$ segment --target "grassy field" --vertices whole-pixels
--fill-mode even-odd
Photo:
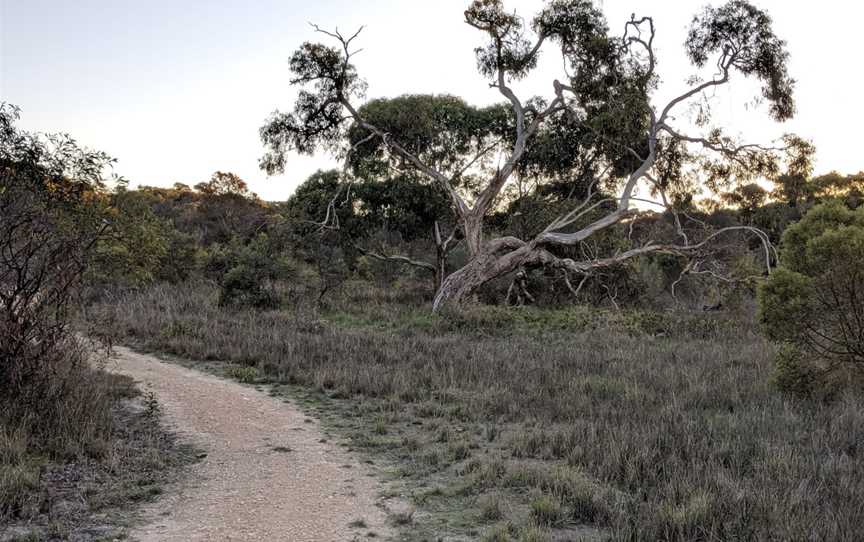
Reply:
[[[560,540],[857,540],[864,521],[864,398],[850,391],[827,403],[784,397],[771,386],[773,352],[749,318],[700,314],[676,315],[641,312],[608,312],[579,307],[555,310],[479,308],[434,318],[426,308],[397,303],[397,296],[358,288],[334,305],[352,310],[228,311],[217,306],[217,292],[206,285],[156,288],[98,305],[89,317],[111,323],[118,339],[189,360],[197,365],[298,399],[340,439],[388,472],[393,490],[411,496],[417,509],[405,526],[409,539]]]

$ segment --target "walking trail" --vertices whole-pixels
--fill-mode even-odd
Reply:
[[[385,538],[393,534],[387,523],[387,509],[379,496],[382,488],[356,458],[326,440],[318,424],[303,414],[297,407],[240,384],[162,361],[118,346],[115,370],[139,381],[144,392],[152,391],[162,407],[167,422],[187,440],[202,449],[208,455],[190,469],[189,481],[144,508],[145,524],[130,532],[130,539],[142,541],[346,541],[363,539],[371,532]]]

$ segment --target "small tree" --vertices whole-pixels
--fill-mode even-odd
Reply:
[[[782,238],[781,265],[759,289],[760,317],[770,338],[785,344],[778,362],[778,379],[782,387],[806,392],[823,377],[843,367],[861,371],[864,367],[864,256],[864,209],[850,210],[837,201],[815,206],[797,223],[788,228]]]
[[[437,185],[447,197],[469,254],[468,263],[442,280],[432,307],[459,302],[486,282],[524,268],[544,266],[583,276],[645,254],[660,252],[704,259],[710,242],[723,232],[749,230],[767,243],[766,236],[753,228],[728,227],[692,240],[679,226],[680,242],[650,242],[611,253],[579,258],[560,255],[569,248],[579,248],[599,233],[635,219],[635,190],[639,183],[651,184],[680,226],[675,206],[665,194],[678,192],[685,201],[697,187],[691,180],[698,177],[713,188],[732,182],[748,182],[757,176],[776,176],[781,152],[806,151],[809,146],[789,135],[776,147],[739,143],[716,127],[699,134],[687,134],[676,125],[675,116],[681,109],[731,81],[734,73],[758,79],[771,116],[780,122],[794,115],[793,82],[787,72],[785,43],[772,32],[770,16],[743,0],[733,0],[720,7],[707,7],[695,17],[684,44],[695,68],[710,67],[715,74],[706,80],[694,76],[688,89],[665,104],[655,105],[651,96],[658,82],[654,44],[655,28],[652,17],[633,17],[624,23],[624,36],[613,37],[602,13],[586,0],[551,0],[529,23],[505,9],[501,0],[474,0],[465,13],[465,22],[485,35],[488,45],[477,49],[478,70],[503,97],[510,112],[500,132],[490,132],[467,147],[475,154],[457,165],[439,162],[426,146],[416,145],[410,129],[391,131],[356,104],[366,88],[353,63],[355,32],[352,36],[318,30],[338,42],[338,47],[306,42],[291,56],[292,83],[301,87],[292,114],[276,112],[260,132],[268,151],[260,165],[270,172],[283,170],[287,151],[312,153],[321,148],[340,149],[346,158],[346,181],[361,171],[351,170],[351,155],[361,147],[372,145],[395,163],[418,172]],[[600,167],[583,202],[574,204],[535,234],[526,237],[506,236],[487,238],[486,221],[496,210],[506,186],[526,168],[525,159],[544,134],[568,133],[574,137],[562,141],[584,162],[591,158]],[[568,65],[564,80],[550,81],[549,98],[519,99],[510,83],[530,75],[543,47],[555,44]],[[600,182],[617,188],[617,197],[597,199],[591,186]],[[704,108],[696,121],[705,128],[710,122],[710,113]],[[462,182],[470,170],[475,182],[467,189]]]

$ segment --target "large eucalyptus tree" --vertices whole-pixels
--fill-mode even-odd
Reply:
[[[797,151],[808,151],[807,143],[786,134],[770,146],[740,143],[711,124],[709,108],[701,109],[694,134],[676,123],[676,116],[737,75],[756,79],[771,117],[780,122],[794,115],[793,79],[788,75],[785,42],[773,33],[770,15],[744,0],[732,0],[719,7],[706,7],[694,17],[683,47],[696,71],[714,71],[707,79],[694,76],[674,99],[657,104],[653,97],[660,80],[656,68],[654,19],[634,15],[623,24],[623,35],[612,35],[602,13],[588,0],[549,0],[530,22],[506,10],[501,0],[474,0],[465,12],[465,22],[487,36],[487,45],[476,50],[479,71],[502,96],[509,112],[502,118],[499,109],[475,110],[479,127],[474,133],[462,123],[461,139],[453,140],[447,130],[419,140],[413,123],[377,118],[374,107],[359,106],[366,88],[352,61],[357,33],[351,35],[315,29],[336,43],[336,47],[306,42],[291,57],[290,64],[299,93],[292,113],[275,112],[260,132],[268,151],[260,165],[270,173],[284,169],[286,152],[312,153],[325,148],[345,157],[345,184],[362,171],[353,154],[376,154],[426,177],[446,194],[470,256],[466,265],[445,277],[434,299],[434,309],[460,301],[485,282],[528,266],[548,266],[583,275],[643,255],[660,252],[703,258],[716,236],[732,230],[751,230],[765,245],[766,264],[770,266],[773,251],[766,236],[755,228],[733,227],[706,232],[697,239],[685,232],[669,192],[695,192],[700,186],[752,181],[755,177],[776,175],[782,159]],[[572,129],[571,152],[596,165],[593,186],[615,186],[615,197],[600,197],[589,188],[587,197],[527,238],[489,236],[483,225],[499,206],[505,187],[517,180],[532,151],[551,132]],[[638,214],[636,189],[645,183],[674,216],[680,242],[655,240],[610,253],[574,258],[566,248],[579,246],[600,232],[631,220]],[[561,78],[550,81],[548,98],[519,98],[512,87],[514,81],[530,76],[543,49],[554,46],[566,61]],[[458,159],[437,151],[449,145],[458,147]],[[473,184],[464,182],[472,170]]]

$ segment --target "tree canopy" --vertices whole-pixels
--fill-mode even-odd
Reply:
[[[785,162],[787,175],[805,174],[812,145],[787,133],[768,145],[740,142],[712,124],[709,109],[700,110],[697,133],[686,132],[675,123],[680,111],[717,87],[729,84],[734,73],[757,80],[770,117],[780,122],[794,115],[794,81],[788,73],[786,43],[773,33],[770,15],[744,0],[732,0],[718,7],[703,8],[693,19],[683,44],[696,73],[679,95],[663,105],[655,103],[653,93],[660,79],[654,43],[656,29],[652,16],[633,16],[624,23],[624,35],[614,35],[600,10],[587,0],[551,0],[530,20],[506,9],[502,0],[474,0],[465,12],[465,22],[486,37],[486,44],[475,50],[478,70],[502,96],[502,104],[478,109],[454,97],[412,95],[357,104],[364,98],[365,84],[353,63],[359,31],[350,35],[315,28],[336,46],[306,42],[292,55],[290,65],[299,94],[291,113],[275,112],[260,131],[268,152],[260,163],[269,173],[284,169],[286,152],[312,153],[326,149],[344,158],[343,184],[394,170],[412,172],[444,193],[468,252],[470,261],[442,282],[434,306],[459,301],[487,281],[525,267],[551,267],[582,275],[646,254],[664,252],[687,258],[705,257],[710,242],[726,231],[748,231],[767,244],[768,236],[749,226],[704,233],[700,239],[691,239],[682,228],[678,210],[682,204],[690,205],[701,184],[717,192],[781,174]],[[661,240],[585,259],[560,256],[562,249],[579,246],[598,233],[635,219],[636,186],[647,183],[676,221],[680,242]],[[576,201],[525,237],[505,236],[487,238],[489,220],[499,212],[502,198],[532,175],[543,179],[533,189],[537,193],[573,195],[575,185],[581,185],[582,204]],[[544,48],[555,47],[567,65],[561,77],[549,82],[548,97],[518,98],[510,83],[531,75]],[[618,195],[606,196],[599,187],[612,187]],[[531,211],[544,215],[542,204]]]

